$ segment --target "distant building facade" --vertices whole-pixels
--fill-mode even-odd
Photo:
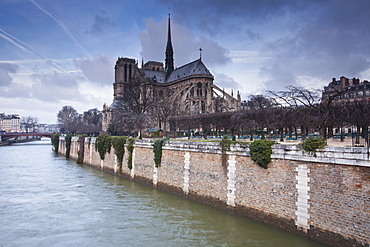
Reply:
[[[338,102],[346,101],[363,100],[370,101],[370,82],[366,80],[361,82],[359,78],[354,78],[350,79],[343,76],[338,80],[334,77],[331,82],[324,88],[322,95],[322,101],[324,102],[328,100],[333,97],[333,101]]]
[[[37,124],[35,128],[35,132],[46,133],[56,133],[60,132],[60,128],[58,124]]]
[[[7,115],[4,113],[0,113],[0,129],[1,131],[10,132],[20,132],[21,128],[20,125],[20,118],[18,114],[13,114]]]
[[[138,80],[145,82],[145,87],[149,96],[155,100],[164,97],[173,97],[172,102],[178,103],[178,115],[193,115],[206,113],[235,111],[240,110],[241,104],[241,100],[239,92],[237,92],[236,98],[222,90],[214,84],[214,77],[202,61],[201,57],[196,60],[177,68],[174,67],[174,54],[171,39],[171,35],[170,16],[168,19],[168,31],[167,44],[165,54],[165,64],[156,61],[142,62],[140,68],[136,59],[118,57],[115,67],[115,81],[113,85],[114,93],[114,100],[111,106],[103,105],[103,122],[102,127],[103,131],[107,130],[112,118],[112,114],[114,114],[114,102],[120,100],[127,98],[130,86]],[[154,127],[161,128],[161,126],[151,126]]]

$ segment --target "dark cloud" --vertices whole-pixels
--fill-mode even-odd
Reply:
[[[261,0],[257,1],[253,0],[231,0],[227,1],[221,0],[205,0],[201,1],[193,0],[184,1],[180,0],[162,0],[162,2],[168,5],[171,5],[171,9],[175,14],[179,22],[189,24],[211,35],[228,32],[231,27],[248,27],[257,23],[273,21],[274,18],[284,15],[287,13],[301,12],[305,12],[309,10],[318,3],[323,4],[327,0],[308,1],[292,0],[277,0],[273,1],[269,0]]]
[[[7,63],[0,63],[0,87],[3,86],[8,86],[12,83],[13,79],[11,75],[9,74],[15,74],[17,71],[19,67],[18,65]]]
[[[240,85],[231,77],[225,74],[221,73],[215,73],[215,84],[221,88],[226,88],[239,89],[240,87]],[[234,96],[236,96],[235,93]]]
[[[198,59],[200,55],[199,49],[202,48],[202,57],[207,65],[222,65],[231,61],[229,57],[229,51],[225,48],[221,47],[218,43],[205,37],[197,37],[189,30],[183,26],[176,24],[178,23],[171,22],[171,33],[174,52],[175,66],[178,67],[190,62],[193,60]],[[164,61],[165,55],[165,49],[167,41],[167,19],[157,23],[154,19],[148,19],[146,23],[146,29],[139,34],[139,37],[141,41],[142,48],[141,55],[146,60]]]
[[[370,68],[370,49],[368,49],[370,37],[369,21],[368,14],[365,9],[370,9],[370,2],[358,1],[351,2],[347,1],[334,1],[320,11],[313,13],[312,20],[303,24],[299,30],[290,37],[281,38],[273,42],[270,42],[265,51],[273,58],[261,69],[261,73],[273,79],[266,82],[267,87],[275,88],[277,86],[284,87],[284,86],[298,83],[297,78],[302,76],[320,79],[326,82],[330,81],[332,77],[339,77],[343,75],[349,77],[353,76],[353,73],[357,74]]]
[[[232,61],[231,60],[229,56],[230,51],[223,47],[222,47],[217,43],[209,39],[204,37],[200,37],[190,48],[193,50],[198,48],[198,47],[202,49],[202,60],[204,60],[206,65],[223,65]]]
[[[243,39],[251,41],[258,41],[262,40],[262,35],[257,32],[256,32],[250,28],[247,29],[242,31],[240,37],[241,35],[241,39]]]
[[[230,37],[229,47],[238,47],[235,49],[259,50],[261,55],[270,59],[260,63],[260,74],[266,78],[260,79],[267,88],[282,89],[288,85],[301,83],[303,78],[310,78],[326,83],[334,77],[359,75],[370,68],[370,51],[369,47],[370,37],[370,21],[369,17],[370,1],[366,0],[338,0],[334,1],[324,0],[303,1],[299,0],[263,0],[257,1],[249,0],[205,0],[201,1],[193,0],[184,1],[176,0],[161,0],[165,4],[170,5],[174,20],[179,24],[185,26],[193,33],[200,33],[211,41],[221,38],[226,43]],[[192,45],[199,45],[196,41]],[[228,57],[227,51],[225,57]]]
[[[99,56],[95,56],[91,59],[79,60],[75,60],[74,62],[76,67],[80,68],[82,71],[85,77],[90,81],[100,85],[110,85],[113,83],[114,67],[114,60],[110,57],[103,55],[97,55]]]
[[[91,27],[91,30],[88,32],[94,35],[99,35],[103,34],[104,30],[107,28],[111,27],[115,27],[117,25],[108,17],[106,17],[104,13],[100,13],[102,14],[96,14],[94,20],[94,22]]]
[[[297,84],[297,79],[293,72],[285,68],[283,68],[278,64],[272,64],[268,67],[262,68],[260,74],[261,76],[269,78],[263,83],[262,88],[266,91],[279,91],[285,89],[285,87],[289,85],[293,85]]]

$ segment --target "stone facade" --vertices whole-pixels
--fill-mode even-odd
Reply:
[[[122,175],[118,171],[113,149],[102,162],[95,150],[95,138],[85,138],[84,150],[79,150],[82,145],[72,144],[70,157],[77,159],[78,153],[84,152],[84,163],[151,185],[170,192],[179,194],[198,201],[290,231],[297,233],[333,246],[370,246],[370,163],[367,148],[327,147],[317,152],[316,157],[305,154],[295,146],[274,145],[272,159],[267,169],[261,168],[251,160],[248,148],[241,148],[237,146],[232,146],[231,150],[223,155],[218,142],[203,142],[167,141],[163,147],[161,167],[156,168],[154,164],[152,142],[145,140],[135,142],[133,156],[133,170],[127,169],[127,150],[125,154]],[[60,138],[60,153],[64,152],[64,139]],[[226,154],[226,163],[222,160]],[[77,139],[71,141],[76,143]]]

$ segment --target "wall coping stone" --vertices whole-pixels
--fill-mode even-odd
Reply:
[[[326,146],[325,148],[317,150],[316,157],[312,154],[302,151],[299,146],[295,145],[279,144],[274,144],[272,147],[272,153],[271,158],[276,159],[283,159],[308,162],[334,164],[370,167],[370,160],[369,149],[365,147],[344,147]],[[167,140],[163,146],[163,150],[172,150],[193,152],[210,153],[223,154],[219,142],[203,142],[197,141]],[[244,156],[250,156],[249,145],[246,147],[240,147],[239,143],[230,145],[230,151],[227,151],[226,154]],[[141,140],[135,140],[134,147],[149,148],[153,148],[154,140],[148,139],[143,139]],[[90,143],[96,143],[96,138],[92,136]],[[60,138],[65,139],[62,135]]]
[[[346,165],[359,166],[370,167],[369,149],[362,147],[338,147],[328,146],[322,149],[317,149],[316,155],[310,154],[302,150],[297,146],[293,146],[280,144],[276,144],[272,146],[273,155],[272,153],[271,158],[292,160],[309,162],[320,163],[326,163],[333,164]]]

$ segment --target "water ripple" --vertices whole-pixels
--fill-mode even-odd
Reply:
[[[182,197],[162,192],[152,188],[126,180],[87,166],[81,165],[53,153],[48,141],[37,144],[0,147],[0,220],[0,246],[143,246],[283,246],[297,246],[301,247],[322,246],[305,238],[288,233],[272,227],[232,215],[205,205],[190,201]]]

